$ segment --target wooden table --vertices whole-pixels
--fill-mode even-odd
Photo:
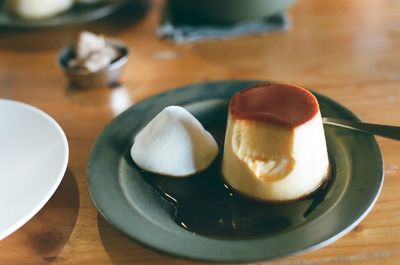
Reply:
[[[68,137],[70,152],[68,169],[60,186],[51,199],[37,215],[13,234],[0,242],[0,264],[116,264],[202,264],[164,255],[147,248],[129,239],[111,226],[99,215],[89,196],[86,179],[86,170],[89,154],[96,137],[108,122],[129,106],[155,94],[186,84],[210,80],[233,79],[263,79],[300,84],[332,98],[355,112],[364,121],[400,125],[400,2],[392,0],[337,0],[333,1],[301,0],[290,10],[293,25],[289,31],[220,41],[208,41],[191,44],[179,45],[158,38],[155,33],[163,1],[154,1],[150,10],[142,19],[130,13],[86,25],[40,31],[26,32],[7,30],[0,30],[0,97],[26,102],[44,110],[58,121]],[[385,161],[385,183],[378,202],[366,219],[351,232],[329,246],[303,255],[256,264],[272,265],[383,264],[400,264],[400,142],[378,138]],[[130,58],[119,87],[82,90],[71,88],[57,64],[57,55],[61,47],[67,44],[82,28],[122,39],[127,42],[131,50]]]

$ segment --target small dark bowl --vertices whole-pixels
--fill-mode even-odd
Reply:
[[[68,66],[68,62],[75,57],[75,53],[74,48],[72,45],[63,49],[59,55],[59,63],[70,82],[74,86],[84,88],[89,88],[109,86],[113,85],[118,84],[118,80],[125,65],[128,59],[129,50],[125,44],[119,41],[115,40],[107,40],[107,42],[117,49],[120,55],[119,57],[106,67],[99,70],[95,72],[88,72],[77,69],[72,68]]]

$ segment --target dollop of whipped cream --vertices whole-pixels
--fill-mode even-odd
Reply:
[[[131,155],[134,162],[142,169],[158,174],[179,177],[188,176],[205,169],[213,162],[218,153],[218,147],[216,142],[212,135],[206,131],[199,121],[195,117],[182,107],[176,106],[169,106],[164,109],[137,134],[131,149]]]
[[[111,64],[114,60],[118,58],[119,54],[116,48],[109,44],[104,37],[104,36],[91,33],[92,32],[83,31],[79,36],[75,51],[76,55],[76,58],[71,59],[68,63],[70,67],[76,68],[82,70],[90,72],[95,72],[100,70]]]

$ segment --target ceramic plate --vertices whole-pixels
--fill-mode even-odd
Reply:
[[[56,190],[65,172],[67,166],[69,149],[65,134],[55,120],[41,110],[26,104],[10,100],[0,99],[0,217],[0,240],[12,233],[24,224],[40,210]]]
[[[93,147],[88,166],[88,181],[90,193],[97,208],[107,221],[132,238],[150,247],[166,253],[186,258],[225,262],[245,262],[270,259],[300,253],[325,246],[342,236],[356,226],[369,212],[377,199],[383,182],[383,165],[380,150],[374,138],[369,135],[345,129],[325,126],[328,150],[335,167],[335,175],[324,200],[300,224],[263,237],[248,239],[221,239],[208,237],[189,232],[174,222],[152,189],[144,180],[140,172],[134,167],[129,155],[129,151],[134,135],[166,106],[173,105],[183,106],[198,118],[206,128],[226,123],[228,102],[234,93],[258,82],[255,81],[220,81],[190,85],[155,96],[135,105],[114,119],[103,131]],[[353,114],[342,106],[323,96],[316,94],[323,116],[352,120],[358,120]]]
[[[107,16],[111,14],[116,11],[130,0],[109,0],[102,3],[86,5],[77,5],[73,7],[65,12],[55,16],[46,19],[34,20],[25,20],[12,15],[3,8],[2,8],[7,0],[0,0],[0,26],[3,27],[13,28],[30,29],[36,29],[67,25],[90,22]]]

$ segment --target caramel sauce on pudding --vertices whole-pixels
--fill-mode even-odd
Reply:
[[[235,119],[253,120],[272,123],[289,127],[295,127],[305,123],[313,118],[319,110],[318,102],[312,94],[307,90],[298,86],[285,84],[270,83],[254,86],[236,93],[232,98],[229,107],[229,112]]]

